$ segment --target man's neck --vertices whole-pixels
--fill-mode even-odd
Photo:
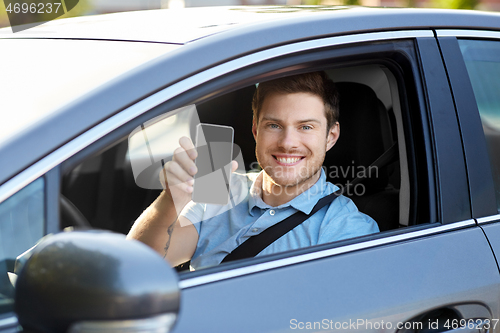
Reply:
[[[284,204],[290,201],[313,186],[319,179],[321,174],[321,170],[320,170],[310,178],[296,185],[292,186],[281,186],[275,183],[270,177],[267,173],[263,172],[262,183],[262,193],[261,191],[262,200],[267,204],[274,207]]]

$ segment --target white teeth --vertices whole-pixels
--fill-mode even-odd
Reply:
[[[295,163],[301,159],[299,158],[283,158],[277,157],[277,160],[282,163],[291,164]]]

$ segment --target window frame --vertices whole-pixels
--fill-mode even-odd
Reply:
[[[459,120],[463,147],[464,147],[471,202],[472,217],[477,219],[481,223],[500,218],[495,199],[495,191],[487,146],[475,97],[464,60],[457,39],[494,40],[500,42],[500,33],[491,31],[467,30],[437,30],[438,41],[440,46],[452,89],[456,107],[457,116]]]
[[[80,163],[92,155],[102,151],[127,136],[135,128],[148,120],[165,113],[165,110],[174,110],[188,104],[198,103],[215,96],[219,96],[229,92],[226,87],[231,87],[235,90],[262,80],[267,80],[281,75],[283,69],[287,69],[290,74],[318,69],[319,63],[328,64],[333,60],[342,59],[342,66],[346,66],[347,58],[351,57],[349,64],[363,64],[367,59],[352,59],[352,54],[363,54],[365,58],[370,58],[372,63],[379,57],[378,61],[397,71],[396,62],[392,63],[382,60],[382,54],[387,58],[388,51],[401,57],[405,52],[409,53],[416,52],[416,46],[413,38],[406,38],[401,42],[389,40],[368,40],[366,44],[361,44],[333,47],[327,47],[309,52],[299,52],[268,61],[264,61],[253,66],[248,66],[206,83],[166,101],[119,128],[75,155],[62,164],[62,175],[70,171]],[[350,240],[290,251],[261,258],[248,259],[242,263],[227,264],[236,268],[256,264],[285,259],[291,256],[297,257],[315,252],[322,253],[326,250],[342,252],[346,249],[360,248],[357,243],[365,241],[369,243],[368,247],[379,244],[378,239],[385,237],[396,236],[395,239],[406,239],[397,236],[408,233],[407,229],[389,231],[382,234],[369,235]],[[413,164],[414,149],[412,130],[409,124],[405,123],[405,141],[408,151],[407,155]],[[414,96],[412,105],[417,117],[425,117],[426,106],[423,97]],[[418,67],[403,69],[412,72],[413,85],[419,85]],[[430,227],[437,227],[439,223],[422,226],[416,226],[411,230],[417,232]],[[204,269],[195,275],[198,276],[221,270],[216,267],[212,269]],[[405,87],[409,83],[401,81],[402,75],[395,75],[398,87]],[[307,67],[302,66],[297,72],[289,70],[295,65],[315,63]],[[410,64],[417,65],[417,56],[406,54],[411,60],[406,61]],[[407,93],[399,90],[401,104],[406,103]],[[194,277],[193,272],[179,274],[181,279]],[[427,176],[430,183],[433,176],[432,170]],[[428,222],[436,222],[437,218],[428,217]],[[427,118],[411,120],[425,122]],[[401,107],[408,110],[410,106],[406,105]],[[235,79],[238,75],[246,79]],[[399,51],[397,45],[404,45]],[[411,188],[415,189],[417,184],[412,184]],[[432,215],[437,217],[437,209]],[[411,176],[412,180],[416,180],[416,176]],[[363,50],[361,53],[353,52]],[[415,203],[410,206],[415,208]]]

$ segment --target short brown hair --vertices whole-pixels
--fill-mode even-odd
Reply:
[[[265,98],[271,94],[276,93],[286,94],[303,92],[313,94],[318,96],[324,101],[325,109],[325,114],[327,121],[327,131],[338,121],[339,115],[339,102],[338,93],[332,80],[328,78],[325,72],[321,71],[295,75],[281,78],[265,82],[259,84],[253,98],[252,105],[254,122],[258,123],[259,115]]]

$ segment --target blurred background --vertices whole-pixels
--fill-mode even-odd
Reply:
[[[80,0],[74,9],[60,18],[66,17],[139,10],[150,9],[213,6],[248,5],[351,5],[393,7],[422,7],[483,10],[492,11],[500,11],[500,0]],[[4,2],[0,0],[0,27],[6,27],[10,25],[6,14]]]

